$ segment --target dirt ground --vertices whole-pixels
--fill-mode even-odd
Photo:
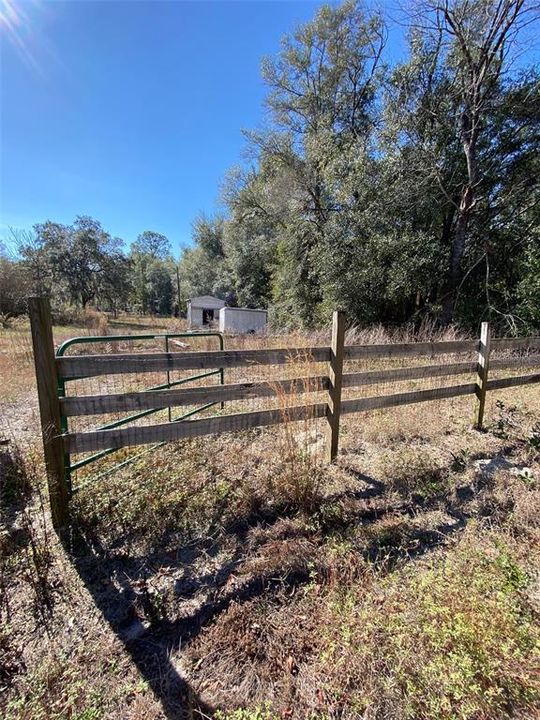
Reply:
[[[72,501],[73,526],[60,541],[50,528],[31,379],[22,348],[16,361],[3,359],[15,376],[2,405],[6,443],[2,447],[0,706],[6,719],[218,718],[266,720],[273,718],[427,718],[537,718],[540,707],[540,520],[540,390],[537,384],[491,393],[483,433],[471,429],[472,399],[462,398],[349,416],[343,422],[341,452],[334,466],[323,462],[325,422],[317,421],[169,444],[98,480],[86,475]]]

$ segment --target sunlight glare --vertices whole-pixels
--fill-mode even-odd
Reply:
[[[0,0],[0,34],[10,41],[26,62],[35,70],[42,74],[42,69],[33,52],[37,44],[37,37],[32,25],[31,11],[42,4],[37,0],[32,0],[23,3],[18,0]]]

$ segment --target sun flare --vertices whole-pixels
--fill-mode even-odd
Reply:
[[[37,70],[41,72],[41,68],[34,53],[38,42],[38,37],[32,12],[43,4],[35,0],[23,3],[18,0],[0,0],[0,36],[11,43],[27,63]]]

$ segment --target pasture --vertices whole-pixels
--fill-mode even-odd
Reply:
[[[262,720],[277,718],[420,718],[425,719],[534,717],[539,705],[540,393],[538,384],[488,391],[483,432],[472,429],[474,402],[471,396],[445,398],[419,404],[342,415],[337,462],[326,462],[327,419],[306,415],[301,421],[170,442],[132,459],[127,447],[75,473],[71,531],[60,541],[50,525],[29,326],[24,320],[0,333],[2,440],[2,521],[0,579],[0,706],[6,719],[215,718]],[[186,331],[182,321],[119,316],[116,320],[96,314],[84,325],[55,325],[55,345],[77,335]],[[348,331],[345,345],[462,340],[454,330],[389,331],[378,328]],[[242,350],[328,345],[330,329],[317,333],[225,338],[225,347]],[[426,389],[427,378],[383,383],[382,394]],[[284,368],[290,377],[316,374],[321,369],[308,356]],[[405,366],[404,361],[374,359],[356,364],[353,369],[376,372]],[[226,383],[244,382],[244,368],[226,370]],[[260,410],[260,399],[249,398],[233,410]],[[275,406],[286,412],[289,400],[276,392]],[[462,381],[440,375],[428,387]],[[279,375],[260,370],[261,379],[271,385],[284,371]],[[363,387],[354,397],[373,396],[373,387]],[[221,410],[209,407],[204,417]],[[88,380],[82,394],[92,393]]]

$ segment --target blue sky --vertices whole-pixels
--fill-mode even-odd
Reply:
[[[320,2],[83,2],[0,1],[3,6],[1,88],[2,135],[0,237],[6,237],[7,227],[27,228],[46,219],[69,223],[78,214],[89,214],[100,220],[108,231],[130,242],[146,228],[166,233],[176,249],[189,242],[191,222],[202,209],[210,213],[215,209],[221,181],[229,166],[242,161],[243,137],[240,129],[257,127],[263,120],[265,89],[260,76],[261,57],[278,51],[282,35],[313,16]]]
[[[260,57],[277,51],[281,35],[298,22],[310,18],[318,4],[309,2],[76,2],[13,3],[21,21],[15,37],[2,28],[2,100],[1,221],[0,238],[8,226],[27,228],[45,218],[68,223],[78,214],[89,214],[100,220],[108,231],[130,241],[147,228],[167,234],[176,248],[189,241],[191,222],[200,210],[213,211],[225,171],[241,159],[244,142],[240,129],[257,126],[263,118],[264,87],[260,77]]]
[[[235,2],[83,1],[1,0],[1,137],[0,238],[6,237],[8,227],[29,229],[34,223],[49,219],[70,224],[77,214],[88,214],[101,221],[105,229],[129,242],[147,228],[168,235],[176,251],[189,242],[191,222],[201,210],[211,213],[216,207],[221,181],[228,168],[242,160],[243,138],[240,129],[257,127],[263,121],[265,88],[260,77],[260,61],[265,54],[276,55],[282,35],[313,16],[320,2],[259,1]],[[403,53],[402,29],[392,26],[390,54],[394,58]]]

